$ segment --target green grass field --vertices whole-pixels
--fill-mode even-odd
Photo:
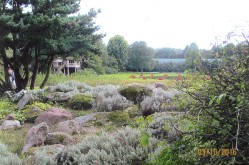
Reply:
[[[48,86],[57,84],[66,81],[74,80],[76,81],[83,82],[89,85],[93,86],[109,84],[119,85],[123,85],[133,83],[147,84],[151,83],[160,82],[164,83],[167,85],[171,86],[175,84],[176,80],[176,77],[180,74],[178,73],[152,73],[154,74],[148,73],[144,73],[144,74],[132,72],[127,72],[125,73],[110,74],[102,75],[96,75],[92,74],[86,75],[78,73],[67,76],[55,74],[51,74],[48,81],[46,85]],[[45,75],[38,75],[36,83],[36,86],[39,86],[44,78]]]

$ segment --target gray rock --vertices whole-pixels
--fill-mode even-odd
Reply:
[[[66,120],[68,121],[59,122],[57,128],[58,131],[66,133],[70,135],[75,135],[80,133],[80,124],[75,120]]]
[[[0,126],[0,129],[6,130],[9,129],[16,129],[21,128],[21,125],[19,121],[17,120],[5,120],[2,124],[2,126]]]
[[[25,142],[22,152],[23,153],[29,152],[28,151],[31,147],[40,145],[44,144],[45,139],[46,140],[49,130],[49,129],[48,125],[44,122],[42,123],[41,123],[32,127],[28,132],[26,136]]]
[[[31,94],[25,94],[19,101],[17,104],[17,109],[21,110],[22,108],[23,110],[24,106],[28,104],[33,102],[34,101],[39,99],[37,98]]]
[[[81,116],[74,118],[74,120],[81,124],[82,124],[94,118],[97,114],[102,113],[104,112],[100,112],[98,113],[92,113],[82,116]]]
[[[51,126],[57,123],[67,120],[71,120],[72,118],[72,114],[64,109],[60,109],[55,107],[51,107],[51,108],[47,110],[42,113],[35,119],[35,123],[37,124],[39,123],[46,122],[48,126]]]

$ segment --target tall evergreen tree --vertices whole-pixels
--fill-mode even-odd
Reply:
[[[92,49],[95,42],[102,38],[102,36],[95,33],[99,28],[93,21],[98,12],[91,10],[88,14],[73,16],[72,14],[76,13],[79,9],[80,0],[37,0],[33,1],[27,0],[2,0],[0,3],[0,57],[3,61],[5,72],[5,82],[7,82],[7,68],[8,66],[12,67],[15,72],[17,86],[18,90],[25,89],[31,76],[30,88],[33,89],[35,84],[36,76],[39,71],[43,71],[46,73],[46,77],[40,87],[43,87],[48,79],[53,61],[57,56],[80,56],[84,53]],[[7,56],[7,51],[11,51],[11,55]],[[3,85],[4,80],[1,81]]]

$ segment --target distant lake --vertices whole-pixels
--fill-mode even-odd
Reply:
[[[154,60],[159,62],[160,63],[171,63],[169,62],[176,63],[184,63],[185,61],[185,59],[162,59],[156,58],[158,59],[155,58]]]

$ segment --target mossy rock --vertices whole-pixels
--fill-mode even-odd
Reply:
[[[125,125],[130,121],[130,117],[128,113],[129,112],[121,111],[115,111],[105,114],[107,115],[107,119],[112,122],[118,125]]]
[[[139,84],[133,83],[135,84],[130,84],[122,87],[119,89],[119,93],[127,99],[133,101],[135,104],[140,103],[142,102],[144,97],[147,96],[153,95],[151,94],[153,93],[152,89],[149,88],[141,84]]]
[[[67,103],[67,106],[72,109],[75,110],[90,109],[94,106],[93,105],[94,98],[88,95],[80,94],[76,94],[76,95],[69,99]]]
[[[23,109],[21,110],[23,115],[24,115],[25,119],[26,119],[25,121],[30,123],[34,123],[35,119],[45,110],[43,110],[36,106],[32,105],[29,105],[27,106]]]

